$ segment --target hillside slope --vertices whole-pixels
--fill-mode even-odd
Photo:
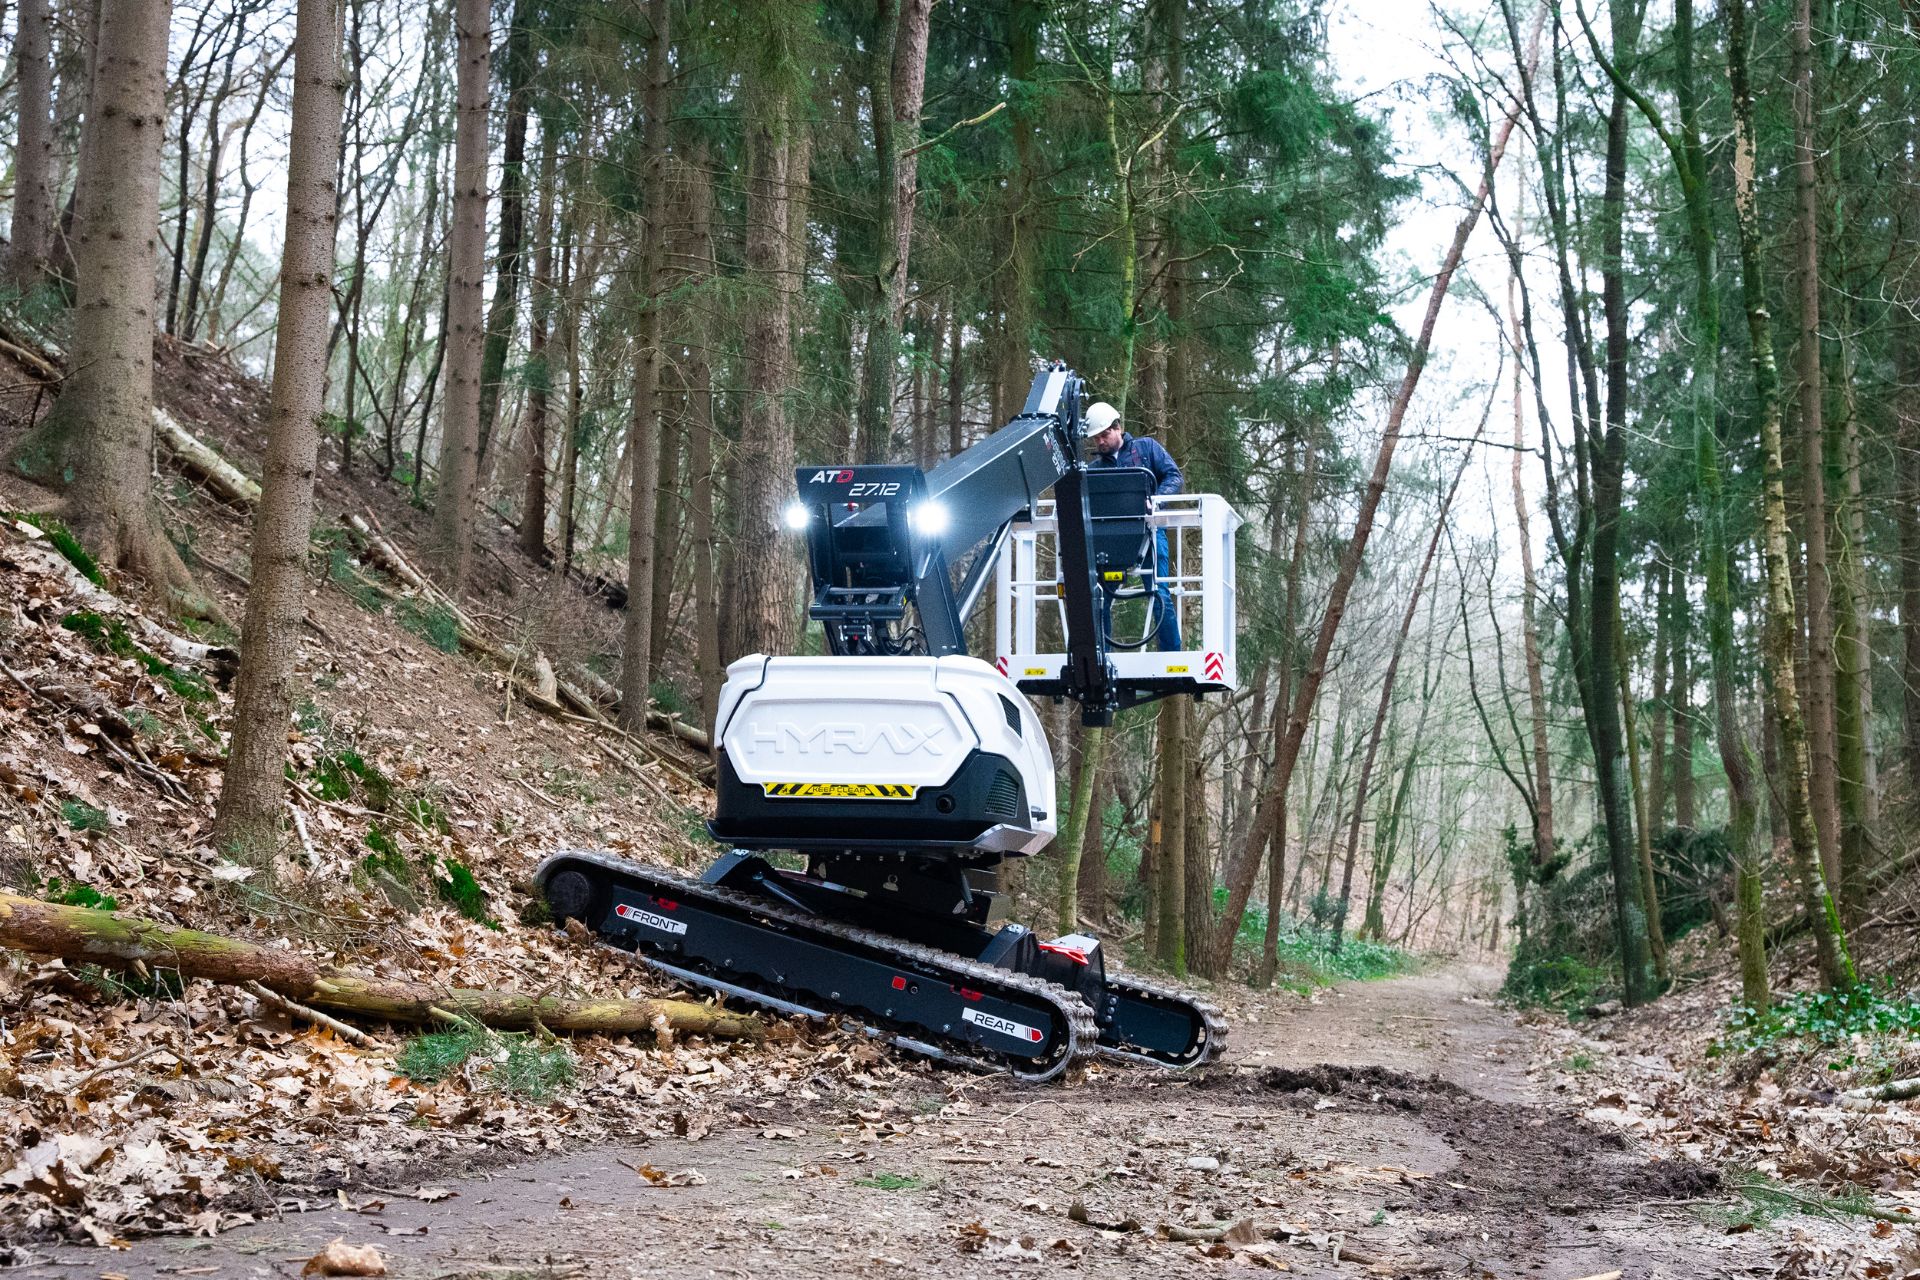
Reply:
[[[0,888],[85,905],[115,905],[160,920],[307,950],[327,961],[446,984],[552,993],[636,993],[643,974],[617,957],[538,923],[527,894],[527,873],[555,848],[590,845],[687,868],[703,863],[701,761],[664,736],[642,743],[516,698],[508,674],[453,649],[450,617],[352,556],[339,515],[367,511],[405,549],[423,518],[397,489],[324,466],[289,794],[300,823],[270,864],[239,866],[208,844],[230,698],[219,664],[167,661],[141,634],[140,614],[103,615],[86,601],[87,585],[44,560],[46,519],[10,519],[0,534],[0,661]],[[396,1033],[365,1053],[236,989],[26,961],[7,952],[0,974],[0,1236],[114,1236],[149,1230],[212,1230],[301,1193],[341,1183],[392,1185],[408,1173],[556,1147],[591,1133],[701,1130],[742,1094],[773,1098],[792,1081],[835,1070],[819,1049],[576,1040],[577,1081],[550,1107],[495,1088],[483,1054],[440,1084],[413,1083],[395,1071]],[[496,634],[539,645],[558,662],[583,660],[615,616],[489,537],[474,612]],[[264,391],[217,358],[164,346],[157,353],[161,403],[201,439],[252,475],[263,440]],[[207,590],[237,619],[246,568],[246,515],[165,468],[157,483],[172,531]],[[0,450],[46,401],[31,370],[0,358]],[[59,497],[11,477],[0,479],[0,510],[57,514]],[[872,1055],[839,1055],[840,1070],[865,1070]]]

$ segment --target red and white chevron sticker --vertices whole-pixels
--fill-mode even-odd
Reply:
[[[1218,681],[1224,679],[1224,667],[1222,654],[1215,652],[1209,652],[1205,655],[1204,670],[1207,679]]]
[[[998,671],[1002,676],[1007,676],[1009,669],[1009,659],[1004,655],[996,657],[996,667]]]

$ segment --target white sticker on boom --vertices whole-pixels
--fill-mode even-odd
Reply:
[[[688,930],[686,923],[623,903],[616,906],[615,914],[620,917],[668,934],[685,935]]]
[[[961,1016],[963,1020],[1027,1043],[1038,1043],[1044,1039],[1044,1034],[1040,1029],[975,1009],[968,1008],[963,1010]]]

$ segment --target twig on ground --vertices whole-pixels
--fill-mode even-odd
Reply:
[[[243,984],[243,988],[261,1000],[282,1009],[291,1015],[327,1029],[358,1046],[372,1049],[380,1047],[379,1042],[367,1033],[320,1011],[299,1003],[268,988],[256,981],[249,981]]]
[[[318,870],[320,866],[320,857],[308,830],[304,816],[297,805],[289,804],[288,808],[300,843],[305,851],[310,868]]]
[[[159,1054],[165,1054],[178,1057],[170,1047],[163,1045],[154,1045],[123,1059],[107,1063],[95,1068],[84,1075],[69,1088],[70,1095],[77,1095],[91,1082],[110,1073],[135,1065]]]

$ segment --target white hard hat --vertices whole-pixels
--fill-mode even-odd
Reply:
[[[1108,402],[1100,401],[1090,406],[1083,419],[1085,434],[1091,436],[1100,434],[1118,422],[1121,416],[1118,410]]]

